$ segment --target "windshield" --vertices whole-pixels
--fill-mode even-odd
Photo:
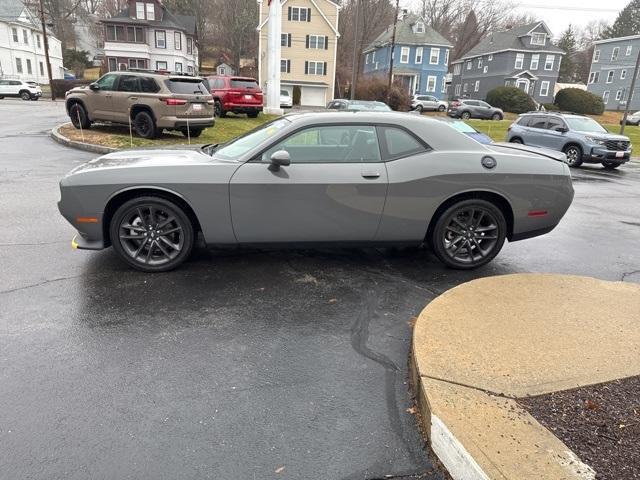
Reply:
[[[607,133],[609,132],[605,129],[593,119],[586,117],[565,117],[565,121],[569,126],[571,130],[579,131],[583,132],[602,133]]]
[[[289,94],[287,90],[281,90],[280,95],[283,96],[289,96]]]
[[[201,79],[190,79],[186,78],[184,79],[170,79],[165,81],[166,85],[172,93],[181,94],[198,94],[209,95],[209,93]]]
[[[369,111],[389,111],[392,109],[385,104],[381,102],[365,102],[351,101],[348,106],[348,110]]]
[[[226,144],[221,148],[215,151],[215,156],[223,159],[232,160],[237,160],[246,153],[265,142],[291,123],[290,121],[284,118],[279,118],[267,124],[262,125],[231,142]]]

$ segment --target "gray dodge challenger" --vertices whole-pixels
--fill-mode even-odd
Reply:
[[[206,146],[199,150],[142,150],[111,153],[77,167],[61,180],[59,210],[78,232],[71,244],[78,249],[99,250],[112,245],[120,257],[131,266],[146,272],[170,271],[188,258],[200,233],[208,246],[262,246],[429,245],[440,261],[452,268],[471,269],[488,263],[501,249],[506,239],[514,241],[548,233],[558,224],[572,202],[574,192],[565,154],[516,144],[481,144],[444,122],[405,113],[341,112],[291,114],[267,123],[226,144]]]

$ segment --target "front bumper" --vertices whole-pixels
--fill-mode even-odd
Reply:
[[[42,91],[35,91],[37,92],[30,91],[31,96],[34,97],[41,97],[42,95]]]
[[[72,238],[71,244],[72,248],[76,249],[89,250],[100,250],[107,248],[102,240],[91,240],[84,238],[80,233]]]
[[[620,163],[625,163],[630,161],[632,150],[630,149],[622,151],[609,150],[602,146],[598,147],[592,147],[588,152],[583,155],[583,162],[590,163],[599,163],[605,161],[610,161]]]

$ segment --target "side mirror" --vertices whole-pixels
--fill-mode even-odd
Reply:
[[[89,86],[90,89],[94,91],[96,91],[100,89],[100,86],[96,83],[91,83]]]
[[[289,166],[291,162],[289,153],[285,150],[280,150],[273,153],[270,158],[271,165],[277,170],[281,166]]]

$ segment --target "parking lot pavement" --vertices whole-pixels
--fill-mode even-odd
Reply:
[[[407,381],[407,362],[412,320],[435,295],[471,278],[515,272],[540,271],[584,274],[612,280],[640,281],[637,239],[640,232],[640,167],[631,164],[614,173],[588,167],[575,172],[576,200],[561,225],[548,236],[508,245],[494,263],[473,273],[444,270],[427,251],[414,249],[279,251],[198,251],[182,270],[148,276],[125,268],[110,250],[99,252],[72,251],[69,244],[73,231],[57,213],[57,182],[64,173],[93,155],[64,148],[48,139],[46,130],[65,119],[62,103],[0,101],[0,215],[4,228],[0,229],[0,440],[0,477],[45,479],[58,478],[375,479],[390,475],[436,479],[411,413]]]

